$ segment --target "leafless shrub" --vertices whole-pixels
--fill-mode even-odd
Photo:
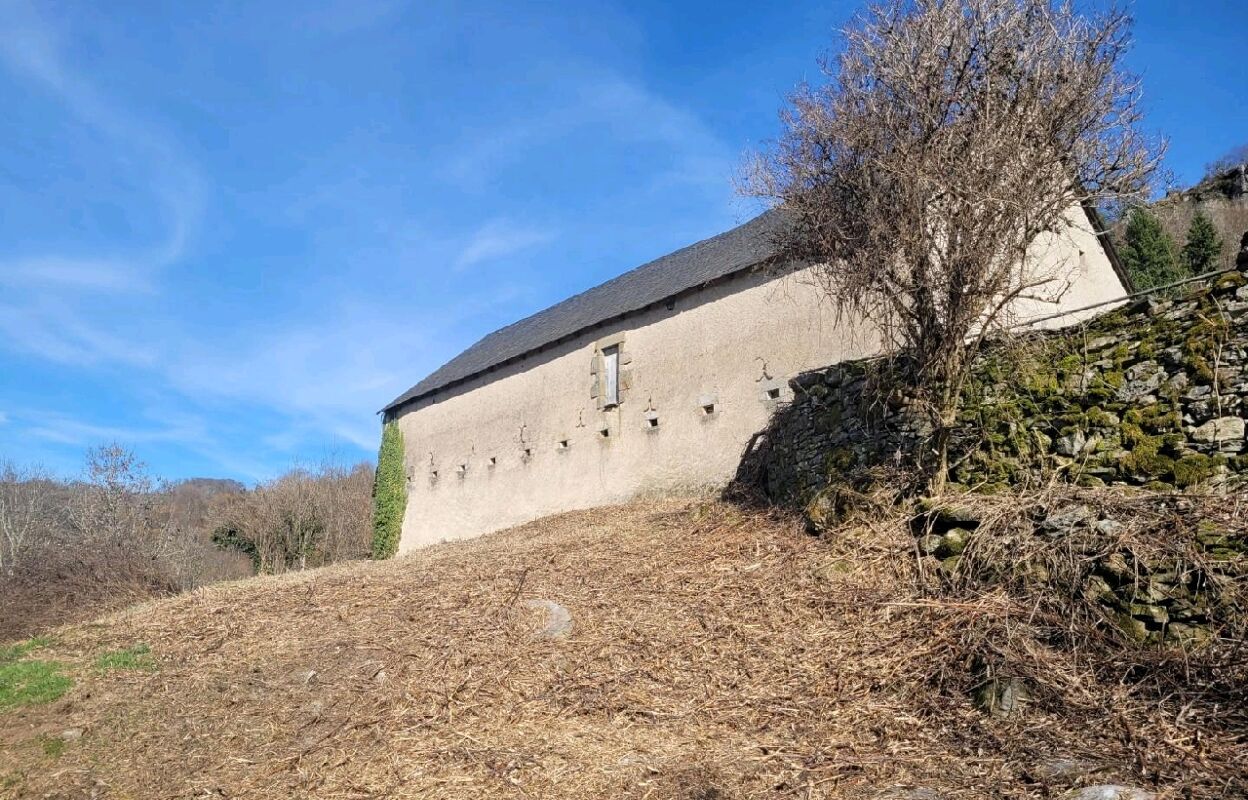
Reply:
[[[372,471],[366,463],[349,469],[333,464],[325,464],[315,471],[297,469],[234,498],[222,512],[220,522],[214,534],[218,544],[235,548],[250,556],[259,573],[282,573],[367,556],[371,542],[370,509]]]
[[[985,338],[1010,326],[1019,300],[1056,303],[1066,291],[1074,266],[1039,245],[1060,234],[1081,207],[1144,194],[1165,147],[1140,133],[1140,84],[1121,68],[1129,44],[1130,18],[1114,8],[1091,18],[1076,13],[1071,3],[1048,0],[889,0],[845,31],[844,53],[823,63],[826,84],[799,87],[782,113],[783,132],[777,144],[748,163],[742,190],[787,211],[793,222],[778,244],[789,259],[812,264],[825,291],[852,317],[873,322],[890,352],[907,352],[906,373],[934,426],[930,479],[936,489],[944,482],[950,433],[969,366]]]
[[[59,481],[38,470],[0,464],[0,640],[30,634],[47,627],[96,615],[149,597],[172,594],[214,582],[254,575],[253,558],[262,571],[277,572],[367,556],[370,533],[371,468],[363,464],[349,469],[328,463],[315,471],[295,470],[250,492],[237,482],[200,479],[170,484],[155,480],[134,453],[116,443],[88,450],[82,481]],[[215,534],[226,524],[255,539],[254,552],[222,547]]]
[[[11,575],[27,554],[41,539],[45,538],[49,530],[58,526],[61,505],[56,502],[57,486],[46,472],[37,468],[20,468],[9,462],[1,462],[0,467],[0,575]]]
[[[1242,165],[1248,165],[1248,143],[1244,143],[1233,148],[1223,155],[1206,165],[1203,180],[1207,180],[1218,177],[1231,170]]]

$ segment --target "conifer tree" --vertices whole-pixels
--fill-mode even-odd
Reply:
[[[1180,280],[1187,275],[1177,256],[1174,242],[1164,230],[1156,217],[1144,207],[1136,207],[1130,211],[1125,234],[1125,245],[1121,257],[1138,290],[1148,289]]]
[[[1183,249],[1183,259],[1190,274],[1197,275],[1217,269],[1222,243],[1214,225],[1208,216],[1202,212],[1196,212],[1188,231],[1186,243]]]

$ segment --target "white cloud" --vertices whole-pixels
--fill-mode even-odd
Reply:
[[[593,136],[608,141],[657,145],[670,153],[675,164],[656,178],[661,182],[694,183],[727,187],[727,178],[732,172],[735,155],[698,117],[646,88],[643,84],[612,73],[597,73],[584,64],[572,64],[559,71],[558,99],[519,118],[491,121],[489,127],[463,137],[455,150],[446,157],[442,175],[453,183],[480,188],[505,166],[523,159],[531,149],[569,137]]]
[[[10,349],[56,363],[83,366],[110,363],[132,366],[148,366],[155,362],[156,352],[150,344],[129,341],[88,321],[84,317],[50,299],[32,301],[29,305],[0,305],[0,330],[5,345]]]
[[[41,86],[56,96],[70,113],[110,138],[120,150],[137,157],[127,161],[145,166],[149,186],[160,209],[164,214],[167,227],[164,239],[127,258],[101,258],[96,263],[132,262],[127,269],[155,269],[178,260],[182,256],[200,215],[202,188],[199,173],[153,125],[133,118],[101,95],[87,82],[79,78],[66,64],[56,31],[42,19],[35,5],[23,0],[0,1],[0,59],[12,72]],[[52,262],[59,259],[55,256],[47,256]]]
[[[42,8],[24,0],[0,0],[0,66],[53,96],[70,116],[101,134],[109,150],[93,156],[135,166],[152,195],[152,214],[163,222],[164,230],[155,241],[135,245],[118,252],[85,255],[56,252],[61,247],[51,244],[43,254],[0,260],[0,285],[6,288],[0,310],[0,346],[62,364],[86,365],[111,362],[132,366],[153,364],[156,352],[150,343],[130,342],[110,330],[112,321],[94,300],[94,295],[140,295],[157,293],[159,270],[182,259],[200,216],[202,185],[197,171],[155,126],[135,118],[111,102],[72,69],[64,55],[58,31],[41,16]]]
[[[465,269],[478,264],[507,257],[550,242],[555,239],[555,234],[550,231],[522,226],[505,219],[498,219],[490,222],[478,229],[471,237],[455,262],[455,269]]]
[[[222,398],[275,409],[287,420],[287,428],[270,432],[268,445],[290,450],[306,438],[329,436],[369,451],[377,446],[378,421],[372,414],[410,375],[411,363],[420,358],[429,339],[423,327],[404,318],[381,319],[365,314],[345,314],[338,319],[326,318],[313,326],[295,326],[256,332],[242,348],[188,346],[168,369],[168,379],[179,392],[202,398]]]
[[[81,259],[53,256],[8,261],[0,275],[0,284],[12,287],[93,291],[116,293],[152,293],[154,289],[150,276],[130,263],[93,259]]]

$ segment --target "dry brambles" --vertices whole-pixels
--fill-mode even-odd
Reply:
[[[66,663],[77,683],[60,701],[0,713],[0,796],[132,798],[389,797],[662,798],[1054,797],[1072,783],[1128,782],[1156,789],[1161,797],[1244,796],[1243,721],[1212,725],[1191,704],[1141,696],[1123,676],[1099,668],[1085,650],[1053,647],[1053,619],[1005,591],[937,592],[914,552],[914,538],[901,515],[844,527],[828,540],[810,537],[796,521],[719,504],[671,500],[564,514],[471,542],[439,546],[393,562],[356,564],[212,587],[55,632],[40,656]],[[976,660],[995,648],[1041,665],[1035,701],[1020,718],[998,719],[978,711],[968,698]],[[89,667],[101,652],[149,645],[155,668],[101,672]],[[573,629],[558,639],[538,635],[545,621],[526,601],[549,599],[571,610]],[[75,731],[64,746],[42,747],[69,729]],[[1079,776],[1052,765],[1079,764]]]

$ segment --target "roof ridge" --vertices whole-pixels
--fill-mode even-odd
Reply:
[[[381,412],[390,412],[398,407],[480,374],[492,368],[529,354],[548,344],[576,334],[612,318],[634,312],[692,288],[754,266],[774,254],[774,236],[769,235],[781,225],[781,212],[770,210],[728,230],[695,242],[653,259],[493,331],[487,334],[384,407]]]

